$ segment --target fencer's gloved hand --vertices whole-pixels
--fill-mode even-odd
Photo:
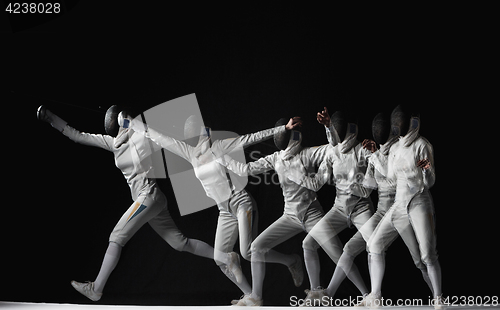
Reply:
[[[356,183],[354,183],[349,186],[349,188],[348,193],[352,194],[356,196],[364,198],[368,198],[371,193],[372,190],[369,188],[365,188],[362,184]]]
[[[329,127],[331,121],[330,116],[326,107],[324,107],[324,110],[320,112],[317,113],[317,121],[327,127]]]
[[[62,132],[67,124],[67,122],[63,120],[59,117],[46,108],[43,104],[38,108],[37,113],[37,117],[39,120],[47,122],[53,127],[59,131]]]
[[[365,139],[362,143],[362,147],[368,150],[372,153],[376,152],[377,150],[376,144],[375,141],[367,139]]]

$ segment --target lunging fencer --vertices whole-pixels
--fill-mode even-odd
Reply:
[[[339,111],[335,112],[330,119],[327,108],[316,116],[319,122],[326,126],[330,132],[328,136],[330,147],[316,174],[312,173],[303,167],[298,166],[287,175],[290,180],[301,186],[313,191],[318,191],[323,185],[331,180],[335,183],[336,195],[334,206],[309,233],[327,253],[332,244],[336,244],[339,233],[345,229],[354,226],[360,231],[373,214],[373,206],[369,197],[362,194],[361,185],[365,174],[368,160],[372,154],[357,141],[358,126],[354,123],[348,123],[343,113]],[[333,259],[337,266],[333,277],[327,289],[316,287],[309,291],[306,300],[311,305],[320,305],[324,296],[333,296],[341,282],[347,277],[356,285],[362,295],[366,295],[368,291],[362,278],[352,259],[366,249],[366,243],[361,234],[357,233],[344,246],[340,256]]]
[[[301,146],[302,136],[301,132],[298,128],[288,133],[277,132],[274,138],[275,144],[281,150],[272,154],[246,164],[236,161],[227,155],[219,158],[219,162],[224,165],[230,170],[241,176],[256,175],[271,170],[276,170],[285,201],[283,215],[260,234],[252,244],[252,272],[253,288],[252,293],[244,296],[236,305],[243,306],[261,306],[263,302],[263,285],[265,274],[265,263],[279,263],[287,266],[292,274],[295,285],[300,286],[303,280],[302,261],[298,255],[286,255],[273,250],[275,246],[302,232],[308,233],[323,218],[324,212],[318,200],[315,192],[288,180],[287,176],[291,169],[299,162],[304,162],[305,168],[308,172],[313,172],[322,161],[329,146],[327,145],[305,148]],[[312,289],[320,285],[320,263],[317,251],[319,244],[308,234],[303,241],[304,259]],[[342,244],[337,237],[324,249],[335,260],[340,257],[342,250]],[[277,121],[276,126],[285,123],[285,118]]]
[[[216,162],[215,154],[224,154],[238,148],[243,148],[267,139],[278,133],[288,132],[302,123],[298,118],[291,118],[278,127],[260,131],[255,133],[240,136],[236,138],[212,141],[212,135],[210,127],[205,127],[200,117],[192,115],[187,120],[185,126],[185,138],[192,137],[183,142],[158,132],[136,118],[130,122],[130,127],[163,148],[185,159],[193,166],[195,175],[201,183],[207,195],[216,202],[219,209],[219,214],[215,240],[214,260],[228,278],[240,288],[244,295],[250,294],[252,289],[241,270],[239,255],[232,252],[239,235],[240,252],[244,259],[250,260],[251,254],[251,244],[257,232],[257,208],[253,199],[245,189],[237,189],[232,182],[227,170]],[[233,305],[238,300],[232,300]]]
[[[420,123],[420,117],[410,117],[400,105],[393,110],[391,117],[391,130],[400,138],[391,148],[388,155],[387,177],[396,183],[396,192],[394,204],[387,212],[374,231],[368,243],[371,260],[370,272],[372,287],[371,292],[365,299],[362,304],[368,306],[379,306],[381,302],[381,291],[382,281],[385,270],[385,251],[397,236],[400,234],[409,248],[410,252],[415,252],[414,237],[418,246],[421,261],[426,267],[421,266],[414,254],[412,255],[417,267],[421,268],[425,280],[427,276],[434,297],[433,304],[436,309],[441,309],[443,305],[441,294],[441,269],[438,259],[436,246],[435,215],[432,198],[429,190],[435,182],[434,159],[432,145],[424,138],[419,135]],[[409,244],[413,244],[413,249]]]
[[[101,299],[105,285],[110,275],[118,263],[122,249],[133,236],[145,223],[149,223],[153,230],[161,236],[175,250],[188,252],[200,256],[213,259],[214,251],[211,246],[199,240],[187,238],[177,227],[168,211],[166,198],[157,185],[156,180],[148,177],[148,173],[152,168],[150,157],[140,155],[149,153],[148,141],[141,135],[128,128],[119,127],[118,117],[124,117],[121,107],[114,105],[107,110],[105,118],[105,128],[107,135],[86,133],[76,130],[59,117],[43,106],[40,106],[37,112],[38,119],[47,122],[64,135],[75,142],[90,146],[98,147],[113,153],[116,167],[120,169],[130,188],[133,203],[118,221],[109,238],[109,243],[99,273],[94,281],[83,283],[72,281],[72,286],[79,292],[93,301],[97,301]]]

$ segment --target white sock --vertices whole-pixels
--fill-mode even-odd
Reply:
[[[252,284],[252,298],[257,299],[262,299],[263,289],[263,284],[265,276],[265,272],[266,268],[264,260],[265,254],[263,253],[258,253],[252,252],[251,262]]]
[[[94,291],[97,293],[102,293],[105,285],[110,275],[116,266],[119,260],[122,248],[121,246],[114,242],[109,242],[109,244],[102,263],[101,268],[97,277],[94,283]]]
[[[212,259],[214,258],[214,248],[202,241],[195,239],[188,239],[188,241],[183,249],[183,251],[191,253],[195,255]]]
[[[319,256],[317,251],[313,250],[304,249],[304,260],[309,279],[311,287],[311,289],[315,289],[320,286],[320,263]]]
[[[251,261],[252,273],[252,298],[262,299],[263,284],[265,276],[265,263],[279,263],[285,265],[289,267],[296,262],[296,258],[292,255],[283,254],[278,252],[274,250],[262,251],[252,251]]]
[[[228,269],[226,264],[224,264],[219,266],[222,271],[233,283],[237,285],[240,290],[245,294],[251,294],[252,290],[252,289],[245,276],[243,274],[243,277],[241,283],[238,283],[234,275]]]
[[[433,293],[435,298],[436,297],[441,296],[442,292],[441,291],[441,268],[438,260],[437,259],[434,263],[427,265],[427,269],[429,278],[433,288]]]
[[[427,269],[426,268],[424,269],[420,269],[420,270],[422,273],[423,278],[425,282],[426,282],[428,286],[431,291],[432,295],[434,296],[432,284],[429,277]]]
[[[356,265],[354,263],[354,257],[344,252],[340,258],[331,280],[327,289],[327,293],[330,297],[334,296],[338,288],[346,276],[351,280],[360,291],[362,295],[369,292],[368,291]]]
[[[370,274],[371,280],[371,292],[376,294],[381,297],[381,290],[382,282],[385,271],[385,259],[384,254],[372,254],[374,253],[370,254],[371,258],[371,270]]]
[[[350,270],[353,262],[353,258],[351,256],[344,252],[340,258],[330,282],[327,288],[327,292],[328,296],[333,297],[341,283],[345,279],[346,275]]]

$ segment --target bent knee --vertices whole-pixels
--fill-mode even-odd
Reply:
[[[185,238],[179,240],[172,241],[170,240],[166,242],[175,250],[181,252],[188,250],[189,244],[189,239]]]
[[[242,258],[248,261],[251,261],[251,252],[252,254],[251,250],[247,250],[249,251],[245,251],[240,253]]]
[[[422,257],[421,262],[427,266],[431,266],[437,263],[438,262],[438,258],[437,254],[435,255],[427,255]],[[420,267],[419,269],[421,269]],[[417,266],[418,268],[418,265]]]
[[[251,252],[251,256],[255,257],[265,255],[268,251],[269,253],[270,248],[266,247],[263,247],[257,244],[253,244],[253,242],[251,248],[250,254]]]
[[[316,251],[320,246],[312,237],[310,238],[308,238],[309,236],[305,238],[302,243],[302,246],[304,250]]]

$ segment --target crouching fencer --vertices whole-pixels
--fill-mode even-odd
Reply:
[[[430,285],[434,297],[433,304],[437,310],[442,308],[441,289],[441,271],[436,248],[435,216],[433,202],[429,190],[435,182],[433,151],[432,145],[424,138],[419,135],[420,121],[419,117],[409,117],[399,105],[393,111],[391,115],[391,130],[400,138],[389,150],[387,167],[387,178],[396,183],[396,192],[394,204],[387,212],[374,231],[368,243],[371,260],[370,272],[372,287],[371,292],[361,304],[367,306],[379,306],[381,302],[381,289],[382,281],[385,270],[385,251],[399,234],[407,245],[418,268],[421,268],[424,278]],[[416,257],[419,253],[420,259]],[[421,265],[420,260],[425,266]]]
[[[149,147],[148,142],[143,136],[130,129],[119,126],[117,118],[124,116],[120,107],[114,105],[108,109],[105,118],[105,128],[107,135],[86,133],[76,130],[59,117],[43,106],[40,106],[37,112],[38,119],[49,123],[56,129],[73,141],[81,144],[102,148],[113,153],[116,165],[122,172],[130,188],[132,197],[134,201],[115,226],[109,238],[109,244],[99,272],[95,281],[83,283],[72,281],[72,286],[79,292],[93,301],[98,301],[102,296],[105,285],[109,277],[119,260],[122,248],[145,223],[149,223],[153,230],[157,233],[171,246],[176,250],[188,252],[200,256],[212,259],[214,251],[211,246],[199,240],[187,238],[177,227],[168,211],[166,198],[157,185],[156,180],[148,177],[148,173],[152,168],[150,157],[143,158],[140,154],[146,154],[145,150]]]
[[[243,297],[236,305],[243,306],[261,306],[263,302],[263,285],[265,274],[265,263],[279,263],[288,267],[291,273],[296,287],[300,286],[303,280],[302,260],[297,254],[291,255],[282,254],[272,249],[277,245],[302,232],[309,232],[320,221],[324,214],[322,207],[317,199],[315,191],[302,187],[287,179],[287,175],[296,162],[304,161],[306,171],[313,172],[323,159],[329,145],[305,148],[301,147],[302,135],[298,128],[287,134],[279,133],[275,134],[274,140],[276,145],[280,150],[272,154],[246,164],[236,161],[227,155],[219,158],[219,162],[240,176],[256,175],[271,170],[276,170],[285,201],[283,215],[260,234],[252,244],[252,258],[251,262],[252,270],[253,289],[252,293]],[[320,285],[320,263],[317,251],[319,247],[318,243],[308,235],[303,241],[304,259],[310,282],[311,287],[316,287]],[[337,259],[341,256],[342,246],[339,239],[335,239],[329,245],[327,252]],[[276,126],[284,123],[284,119],[277,121]]]
[[[343,113],[337,110],[329,119],[327,108],[318,115],[318,121],[328,127],[331,133],[328,137],[330,141],[330,146],[327,153],[316,174],[312,174],[303,168],[292,169],[288,176],[291,181],[316,192],[333,177],[336,189],[336,196],[334,206],[309,233],[329,255],[328,250],[332,243],[337,243],[337,235],[346,228],[354,226],[360,231],[373,214],[373,207],[370,198],[362,193],[361,186],[366,168],[366,164],[371,154],[357,139],[357,125],[353,123],[348,123]],[[362,295],[366,295],[368,291],[356,266],[353,262],[354,258],[366,249],[366,243],[362,235],[358,232],[344,245],[342,256],[333,260],[337,266],[329,286],[325,289],[318,287],[308,292],[307,299],[311,305],[319,305],[324,296],[333,297],[340,284],[346,276],[356,285]]]
[[[160,133],[153,128],[149,127],[136,118],[130,122],[130,127],[163,148],[183,158],[192,164],[196,176],[202,184],[207,196],[215,200],[219,209],[219,214],[215,240],[214,260],[228,278],[239,287],[243,294],[250,294],[252,290],[241,270],[239,255],[232,251],[239,235],[240,252],[244,259],[250,260],[251,254],[251,244],[257,232],[257,207],[252,197],[243,189],[236,189],[226,169],[215,161],[215,154],[223,154],[232,150],[246,147],[272,137],[276,133],[284,133],[293,129],[301,123],[297,118],[292,118],[278,127],[260,131],[255,133],[240,136],[236,138],[212,141],[211,129],[204,126],[203,122],[200,117],[192,115],[187,120],[185,126],[185,137],[195,137],[181,141]],[[233,300],[234,305],[238,300]]]

